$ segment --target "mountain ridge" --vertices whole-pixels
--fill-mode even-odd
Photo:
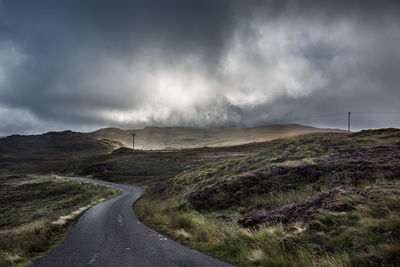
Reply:
[[[239,145],[254,142],[261,142],[284,137],[289,137],[314,132],[344,132],[343,130],[335,129],[327,129],[297,124],[272,124],[246,128],[228,128],[212,129],[188,127],[169,127],[147,126],[142,129],[124,130],[117,128],[105,128],[92,132],[100,138],[107,138],[121,142],[128,147],[132,147],[132,134],[136,134],[135,139],[135,148],[142,149],[155,149],[153,150],[168,148],[177,149],[210,146],[214,147],[221,146]]]
[[[327,129],[319,128],[297,124],[274,124],[248,128],[220,129],[211,129],[188,127],[169,127],[147,126],[142,129],[128,129],[126,130],[114,127],[104,128],[91,132],[76,132],[69,130],[57,132],[52,131],[43,134],[33,135],[11,135],[0,139],[0,154],[6,154],[23,153],[35,155],[42,154],[55,154],[64,156],[67,155],[81,153],[87,155],[91,155],[109,153],[116,149],[123,147],[132,148],[132,134],[135,134],[135,149],[152,150],[193,148],[209,146],[212,147],[238,145],[255,142],[260,142],[272,140],[278,138],[288,137],[317,132],[343,132],[342,130],[334,129]]]

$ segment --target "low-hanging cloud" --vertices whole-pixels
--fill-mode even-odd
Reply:
[[[346,111],[364,111],[355,120],[356,127],[399,127],[398,113],[381,113],[385,111],[398,111],[400,52],[399,3],[387,1],[253,1],[61,1],[22,1],[2,0],[0,4],[0,135],[15,133],[29,133],[63,129],[88,130],[106,126],[133,128],[146,125],[219,126],[247,126],[280,122],[296,122],[328,127],[344,127]]]

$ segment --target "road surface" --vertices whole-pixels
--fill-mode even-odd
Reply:
[[[231,265],[179,244],[167,238],[142,224],[137,218],[132,208],[133,204],[143,192],[143,187],[119,184],[85,178],[73,177],[75,179],[107,186],[120,190],[122,194],[93,206],[81,216],[71,229],[66,239],[47,254],[34,260],[31,266],[104,266],[154,266],[158,267],[169,266],[231,266]]]

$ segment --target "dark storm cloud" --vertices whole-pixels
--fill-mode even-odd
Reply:
[[[342,126],[342,117],[323,117],[327,114],[344,113],[348,111],[398,111],[400,54],[399,3],[386,1],[147,1],[108,1],[104,0],[68,1],[37,1],[1,0],[0,6],[0,134],[19,132],[34,132],[62,128],[85,129],[111,125],[127,127],[138,127],[146,124],[203,126],[242,125],[248,126],[272,122],[296,122],[335,127]],[[400,126],[397,114],[372,113],[359,119],[359,127]]]
[[[177,61],[188,54],[199,55],[203,64],[208,62],[210,68],[217,65],[214,61],[219,58],[218,54],[223,50],[225,40],[230,40],[229,33],[233,28],[230,12],[222,0],[207,4],[202,2],[176,1],[172,4],[165,1],[88,1],[3,1],[1,9],[3,41],[10,41],[25,58],[24,63],[7,73],[10,88],[3,98],[5,102],[23,107],[31,106],[43,116],[47,112],[40,110],[44,99],[49,100],[47,105],[65,105],[69,107],[79,107],[83,106],[107,108],[127,108],[131,103],[119,95],[102,91],[87,84],[88,80],[98,79],[97,73],[107,72],[116,83],[122,74],[115,74],[109,63],[118,65],[122,68],[142,58],[144,53],[152,53],[151,49],[166,51],[162,56],[163,61]],[[135,90],[127,92],[130,99],[135,99]],[[30,99],[20,97],[26,94],[30,95]],[[114,84],[108,84],[109,89]],[[63,86],[70,88],[63,90]]]

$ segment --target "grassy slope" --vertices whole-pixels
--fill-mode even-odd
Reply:
[[[121,181],[129,183],[135,183],[144,181],[161,179],[178,174],[185,165],[199,165],[211,159],[225,157],[225,149],[205,147],[210,146],[239,144],[258,141],[268,140],[281,137],[317,131],[332,131],[299,125],[269,125],[265,126],[245,129],[229,129],[214,131],[209,131],[202,129],[179,127],[148,127],[137,131],[136,142],[137,147],[160,149],[167,147],[187,148],[192,147],[202,147],[195,149],[177,150],[173,149],[153,151],[140,151],[134,154],[120,153],[109,154],[124,145],[130,147],[132,140],[131,130],[123,130],[115,128],[102,129],[92,133],[80,133],[68,131],[60,132],[50,132],[45,134],[24,136],[16,135],[0,139],[0,172],[11,174],[48,173],[52,170],[65,173],[71,172],[116,180],[122,177]],[[251,149],[247,149],[245,153],[254,153],[257,149],[254,145]],[[237,152],[247,146],[241,146]],[[219,155],[213,156],[212,152]],[[231,154],[235,151],[227,152]]]
[[[388,129],[349,134],[315,134],[257,144],[263,149],[259,153],[232,159],[224,159],[202,165],[192,171],[184,172],[150,188],[136,206],[136,211],[146,223],[165,232],[174,238],[241,266],[279,266],[292,265],[303,266],[318,265],[329,266],[352,265],[396,265],[400,259],[400,207],[399,203],[400,191],[399,181],[400,169],[400,130]]]
[[[31,176],[8,176],[0,178],[0,266],[24,265],[31,259],[46,252],[53,246],[62,240],[70,227],[74,218],[95,203],[118,194],[116,190],[97,185],[64,179],[54,178],[47,176]]]
[[[92,133],[83,133],[68,131],[61,132],[50,132],[38,135],[14,135],[3,138],[0,138],[0,155],[5,157],[24,156],[25,158],[30,157],[46,157],[44,156],[61,157],[79,155],[86,155],[101,154],[115,149],[121,147],[121,143],[117,141],[106,139],[101,139]]]
[[[197,168],[210,162],[223,161],[223,160],[240,158],[258,153],[261,149],[258,143],[251,143],[245,145],[216,148],[203,148],[176,150],[168,151],[164,150],[142,151],[138,150],[134,151],[126,148],[122,148],[114,151],[113,153],[74,160],[71,161],[66,164],[54,164],[53,170],[58,173],[72,173],[80,175],[86,175],[114,182],[145,185],[156,184],[179,174],[187,167]]]
[[[16,174],[43,173],[50,173],[50,170],[61,164],[64,164],[66,159],[71,160],[96,155],[101,155],[106,153],[110,153],[115,149],[120,148],[121,144],[118,142],[105,139],[98,139],[94,134],[86,133],[80,133],[68,131],[62,132],[51,132],[39,135],[16,135],[0,138],[0,173]]]

